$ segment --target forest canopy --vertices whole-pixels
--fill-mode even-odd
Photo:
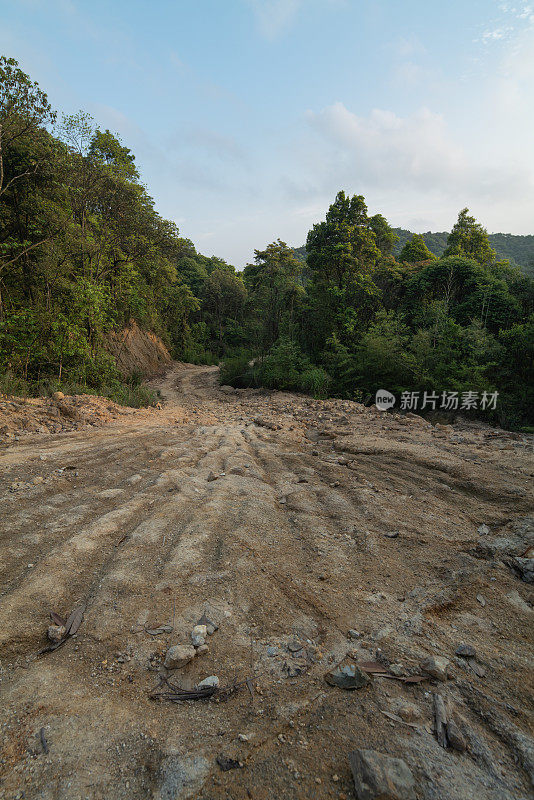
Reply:
[[[7,391],[44,392],[62,386],[74,391],[99,391],[121,399],[125,383],[105,346],[106,334],[133,319],[162,338],[176,359],[221,365],[221,381],[238,386],[262,386],[368,401],[379,388],[394,392],[499,392],[499,404],[486,418],[514,428],[532,424],[534,343],[533,281],[517,264],[527,265],[528,250],[516,241],[533,238],[491,235],[463,208],[450,234],[415,234],[391,227],[382,214],[369,215],[364,196],[338,193],[323,219],[310,229],[305,247],[295,251],[280,239],[255,252],[254,260],[241,273],[220,258],[201,255],[173,222],[161,218],[140,178],[133,153],[110,130],[102,130],[83,112],[59,119],[41,88],[12,59],[0,58],[0,387]]]

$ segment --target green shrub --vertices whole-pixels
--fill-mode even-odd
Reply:
[[[331,383],[331,379],[327,372],[320,367],[311,366],[301,375],[300,384],[301,390],[306,393],[311,394],[316,398],[326,398],[328,395],[328,391]]]

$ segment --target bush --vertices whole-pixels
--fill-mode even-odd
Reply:
[[[301,375],[300,382],[300,389],[304,392],[312,395],[316,398],[326,398],[328,395],[328,391],[331,384],[331,379],[327,372],[320,367],[312,366]]]
[[[250,365],[250,360],[248,356],[237,356],[224,359],[220,365],[219,382],[222,385],[230,385],[239,388],[248,388],[256,386],[257,384],[255,367]]]

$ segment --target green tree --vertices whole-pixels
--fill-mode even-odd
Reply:
[[[426,245],[423,236],[420,234],[415,233],[404,245],[399,256],[399,261],[413,264],[433,259],[435,258]]]
[[[469,209],[465,208],[459,212],[459,216],[447,240],[447,246],[443,254],[445,256],[463,256],[474,259],[481,264],[487,265],[496,259],[496,252],[490,245],[486,229],[479,223],[477,223],[474,217],[469,215]]]

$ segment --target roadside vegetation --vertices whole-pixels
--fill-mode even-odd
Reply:
[[[483,417],[508,427],[532,426],[534,399],[534,282],[522,269],[499,257],[483,227],[463,208],[438,257],[428,246],[428,235],[413,234],[401,241],[382,214],[370,215],[363,197],[339,192],[324,218],[309,231],[305,249],[295,250],[279,240],[256,252],[254,260],[240,273],[220,258],[202,256],[174,225],[159,215],[137,172],[134,155],[108,130],[102,131],[83,113],[58,119],[45,94],[11,59],[1,58],[0,67],[0,390],[5,393],[96,392],[135,406],[156,400],[136,376],[124,379],[106,350],[106,335],[132,319],[160,336],[175,358],[202,364],[221,364],[221,382],[239,386],[260,386],[368,401],[379,388],[395,392],[500,392],[497,408]]]

